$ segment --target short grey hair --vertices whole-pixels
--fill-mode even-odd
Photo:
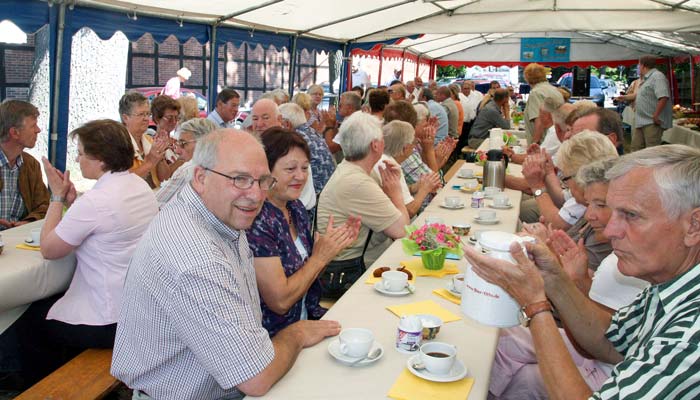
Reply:
[[[206,118],[193,118],[183,123],[180,127],[180,132],[188,132],[192,133],[195,139],[199,139],[205,135],[217,129],[218,127],[214,122]]]
[[[616,157],[614,158],[610,158],[593,162],[580,168],[576,175],[576,183],[583,188],[595,183],[602,183],[606,184],[610,182],[606,176],[607,171],[620,159]]]
[[[590,163],[598,160],[616,157],[618,156],[617,150],[608,137],[598,132],[587,130],[584,131],[563,142],[557,153],[557,167],[566,174],[575,175],[581,167]]]
[[[289,101],[289,97],[288,93],[283,90],[278,88],[268,92],[264,93],[261,97],[261,99],[266,98],[266,99],[270,99],[280,104],[285,103]]]
[[[417,121],[420,122],[427,120],[431,115],[430,111],[426,102],[419,102],[413,105],[417,115]]]
[[[370,149],[370,145],[373,140],[382,140],[383,136],[381,126],[381,122],[374,116],[367,113],[355,112],[345,119],[340,127],[339,135],[341,135],[340,144],[346,160],[351,161],[355,161],[363,159],[369,154]]]
[[[356,92],[352,91],[349,91],[342,93],[340,97],[341,100],[345,100],[348,104],[352,105],[355,111],[357,111],[361,109],[362,105],[362,99]]]
[[[384,154],[394,157],[402,153],[406,145],[413,143],[415,135],[415,131],[413,127],[410,123],[398,120],[393,120],[383,126],[382,130],[385,144],[384,149]]]
[[[636,168],[651,168],[654,180],[658,187],[662,206],[669,218],[678,218],[683,213],[700,206],[700,150],[684,145],[665,145],[648,148],[625,155],[605,175],[611,181],[620,178]]]
[[[303,109],[298,104],[294,103],[285,103],[278,107],[279,112],[282,116],[283,119],[289,121],[293,128],[295,129],[301,126],[307,122],[307,120]]]
[[[244,134],[249,136],[255,140],[262,148],[259,138],[247,132],[235,129],[226,128],[224,129],[218,129],[206,135],[204,135],[195,148],[192,159],[192,163],[197,166],[210,169],[214,168],[217,164],[218,149],[221,142],[232,134]]]

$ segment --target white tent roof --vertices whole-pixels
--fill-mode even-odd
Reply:
[[[490,54],[503,58],[510,47],[515,46],[524,35],[572,38],[572,60],[591,55],[600,57],[600,44],[607,44],[617,59],[637,57],[644,52],[662,56],[700,54],[700,0],[450,0],[446,1],[424,0],[356,0],[352,1],[330,0],[254,0],[242,1],[220,0],[195,1],[189,0],[78,0],[79,4],[103,6],[141,13],[211,22],[218,20],[227,25],[289,33],[341,42],[368,42],[389,40],[420,34],[425,35],[415,40],[404,40],[398,47],[408,47],[411,51],[429,58],[460,59]]]

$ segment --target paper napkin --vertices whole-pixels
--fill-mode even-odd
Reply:
[[[401,261],[400,264],[405,267],[412,271],[416,276],[424,276],[443,277],[450,274],[456,274],[460,273],[460,271],[455,263],[450,262],[446,262],[443,268],[439,270],[429,270],[424,267],[421,259],[411,259],[413,260]]]
[[[404,369],[397,379],[387,395],[389,397],[398,400],[463,400],[467,398],[470,392],[474,382],[474,378],[470,377],[466,377],[458,381],[442,383],[428,381],[413,375],[408,369]]]
[[[387,309],[399,317],[407,315],[422,314],[429,314],[434,315],[442,319],[444,323],[455,321],[462,319],[461,317],[449,311],[431,300],[426,301],[396,305],[387,307]]]

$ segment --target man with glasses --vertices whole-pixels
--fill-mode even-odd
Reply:
[[[214,110],[206,117],[218,125],[219,128],[232,128],[235,122],[235,119],[238,113],[240,104],[240,95],[234,89],[226,88],[219,92],[217,97],[215,110]]]
[[[165,152],[170,144],[167,134],[157,134],[154,140],[146,133],[151,115],[148,100],[139,92],[128,92],[122,96],[119,102],[119,111],[122,122],[126,127],[130,134],[135,152],[133,165],[130,171],[146,180],[153,189],[159,187],[160,181],[168,178],[171,174],[170,169],[165,161]]]
[[[339,334],[340,326],[336,321],[299,321],[282,330],[272,340],[262,325],[260,302],[253,263],[244,230],[251,225],[262,206],[268,190],[276,183],[270,173],[264,151],[260,143],[250,134],[235,130],[219,130],[203,137],[197,145],[193,158],[193,177],[176,198],[156,216],[132,258],[125,284],[124,302],[118,325],[111,373],[135,390],[134,399],[205,399],[238,398],[244,395],[262,396],[288,371],[303,348],[313,346],[325,338]]]

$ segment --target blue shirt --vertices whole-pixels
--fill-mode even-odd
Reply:
[[[448,134],[449,123],[446,109],[442,105],[438,103],[433,100],[429,100],[427,103],[431,116],[436,116],[438,120],[439,125],[437,131],[435,139],[436,144],[440,142],[445,139]]]

